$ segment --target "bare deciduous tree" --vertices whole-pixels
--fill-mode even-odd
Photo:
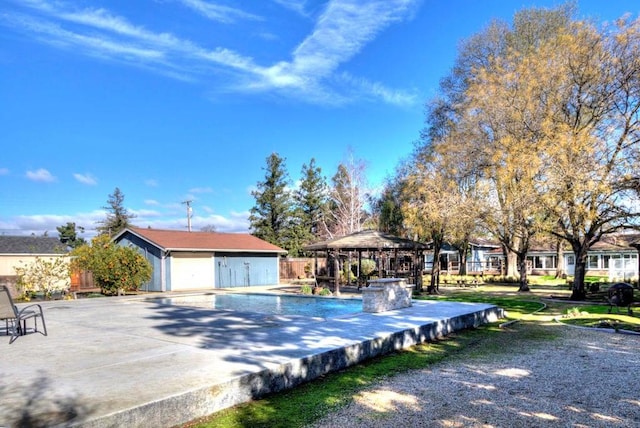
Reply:
[[[365,174],[366,170],[365,163],[361,160],[356,160],[350,152],[347,162],[339,165],[336,173],[332,178],[332,185],[329,191],[329,201],[324,223],[325,231],[328,237],[341,236],[360,231],[367,217],[366,206],[367,183]]]

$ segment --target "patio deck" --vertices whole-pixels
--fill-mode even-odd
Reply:
[[[120,297],[47,302],[43,304],[49,335],[29,334],[8,345],[9,338],[0,333],[0,394],[3,404],[0,408],[0,426],[13,426],[19,423],[91,427],[171,427],[260,396],[294,386],[331,371],[338,370],[368,358],[455,331],[496,320],[503,312],[492,305],[445,302],[417,302],[410,308],[374,314],[360,314],[321,321],[304,317],[280,316],[171,306],[128,296]]]

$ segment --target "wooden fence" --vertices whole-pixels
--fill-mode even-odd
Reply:
[[[101,288],[96,287],[93,279],[92,272],[88,271],[82,271],[78,272],[72,272],[71,277],[70,292],[74,293],[93,292],[99,292]]]
[[[326,259],[322,258],[317,259],[311,258],[287,258],[285,259],[280,259],[280,280],[291,280],[305,278],[313,275],[316,271],[316,261],[318,264],[318,270],[326,268]]]

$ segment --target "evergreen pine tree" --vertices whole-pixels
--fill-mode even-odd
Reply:
[[[108,201],[108,206],[101,207],[107,211],[106,219],[100,222],[97,229],[100,234],[106,234],[110,236],[114,236],[122,230],[131,225],[130,220],[136,217],[134,214],[129,213],[127,209],[123,206],[124,200],[124,195],[118,187],[116,187],[113,194],[109,195]]]
[[[256,201],[255,206],[251,208],[249,220],[252,234],[257,237],[285,249],[289,250],[289,232],[291,223],[292,211],[291,195],[287,188],[289,181],[284,159],[276,153],[273,153],[266,159],[267,163],[265,176],[265,180],[257,183],[257,189],[251,192]]]
[[[311,158],[309,165],[304,164],[301,171],[302,180],[299,187],[294,194],[295,211],[293,232],[294,231],[299,247],[317,240],[321,234],[323,217],[327,206],[328,188],[325,177],[322,176],[322,171],[320,167],[316,166],[315,158]]]
[[[76,248],[87,243],[83,238],[77,236],[78,232],[83,233],[85,228],[81,227],[76,227],[76,222],[67,222],[67,224],[56,228],[58,232],[61,243],[67,245],[72,248]]]

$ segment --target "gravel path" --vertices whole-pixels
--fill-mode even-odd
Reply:
[[[562,337],[531,349],[522,349],[512,355],[486,356],[480,359],[468,361],[460,360],[438,364],[429,368],[391,377],[358,394],[353,403],[319,421],[314,427],[581,427],[640,427],[640,336],[607,333],[568,327],[559,327]]]

